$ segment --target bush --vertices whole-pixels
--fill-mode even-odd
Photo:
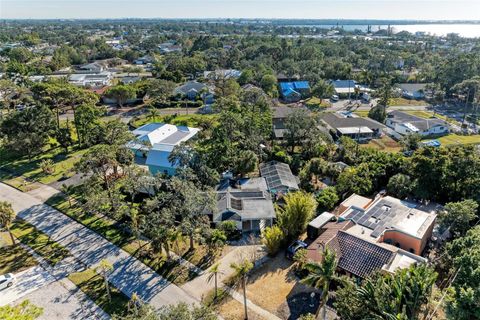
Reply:
[[[40,166],[41,169],[44,174],[53,174],[55,170],[53,161],[50,159],[46,159],[41,161]]]
[[[327,187],[320,192],[316,198],[318,205],[318,210],[319,212],[328,211],[332,210],[340,199],[336,191],[335,187]]]
[[[220,230],[224,232],[227,237],[228,240],[236,240],[240,238],[241,236],[241,232],[237,229],[236,222],[234,221],[225,221],[220,224],[219,229]]]
[[[268,227],[263,230],[262,233],[262,243],[266,246],[267,250],[269,256],[275,256],[279,250],[283,242],[284,238],[284,234],[282,230],[277,226],[271,226],[273,227]]]

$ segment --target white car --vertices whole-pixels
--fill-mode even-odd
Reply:
[[[14,278],[13,274],[9,273],[8,274],[2,275],[0,275],[0,290],[2,290],[8,288],[12,286],[14,282]]]

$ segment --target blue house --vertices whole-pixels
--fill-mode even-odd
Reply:
[[[280,92],[281,96],[284,101],[289,102],[296,102],[300,100],[309,96],[310,92],[310,87],[308,81],[294,81],[290,82],[279,82]]]
[[[128,143],[127,147],[134,152],[136,158],[147,165],[151,174],[164,173],[170,175],[174,175],[176,170],[176,165],[171,163],[168,158],[174,147],[183,142],[187,141],[196,135],[200,129],[161,123],[151,123],[140,127],[132,132],[136,138]]]

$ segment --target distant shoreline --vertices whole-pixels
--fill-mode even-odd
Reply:
[[[297,19],[282,19],[246,18],[174,18],[129,18],[109,18],[87,19],[64,19],[60,18],[52,19],[0,19],[1,22],[13,22],[36,21],[40,22],[45,21],[65,22],[76,21],[82,22],[83,21],[118,21],[116,22],[127,21],[131,22],[134,21],[153,21],[166,21],[173,22],[177,21],[186,22],[201,22],[234,23],[270,23],[276,25],[334,25],[406,25],[453,24],[480,24],[480,20],[400,20],[388,19],[384,20],[376,19]]]

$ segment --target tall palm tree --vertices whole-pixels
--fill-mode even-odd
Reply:
[[[237,264],[238,263],[233,263],[229,266],[234,270],[236,275],[240,280],[243,291],[244,299],[244,311],[245,315],[244,320],[248,320],[247,298],[246,295],[246,284],[247,276],[249,272],[253,267],[253,263],[246,259],[242,262]]]
[[[210,282],[213,278],[214,280],[215,286],[214,299],[217,299],[218,287],[218,276],[219,272],[220,274],[222,273],[220,270],[220,264],[218,263],[216,263],[208,270],[209,274],[207,281]]]
[[[72,185],[70,185],[62,184],[61,188],[61,192],[66,196],[69,203],[69,207],[72,208],[72,197],[74,193],[74,188],[76,188]]]
[[[322,318],[325,320],[326,318],[326,304],[328,300],[328,297],[331,281],[337,278],[336,275],[337,262],[336,257],[334,252],[326,247],[323,253],[323,259],[321,263],[314,262],[310,262],[305,265],[305,269],[308,270],[309,274],[306,278],[302,280],[302,283],[306,284],[318,289],[322,289],[321,297],[321,301],[316,313],[316,318],[318,317],[320,310],[323,310],[323,314]]]
[[[96,269],[100,274],[103,277],[104,281],[105,288],[107,295],[109,301],[111,302],[111,297],[108,279],[108,274],[113,271],[113,266],[108,260],[104,259],[100,261],[100,262]]]
[[[6,229],[8,233],[9,233],[11,238],[12,244],[15,244],[15,240],[12,233],[10,229],[12,223],[16,216],[11,204],[7,202],[3,201],[0,201],[0,226]]]

